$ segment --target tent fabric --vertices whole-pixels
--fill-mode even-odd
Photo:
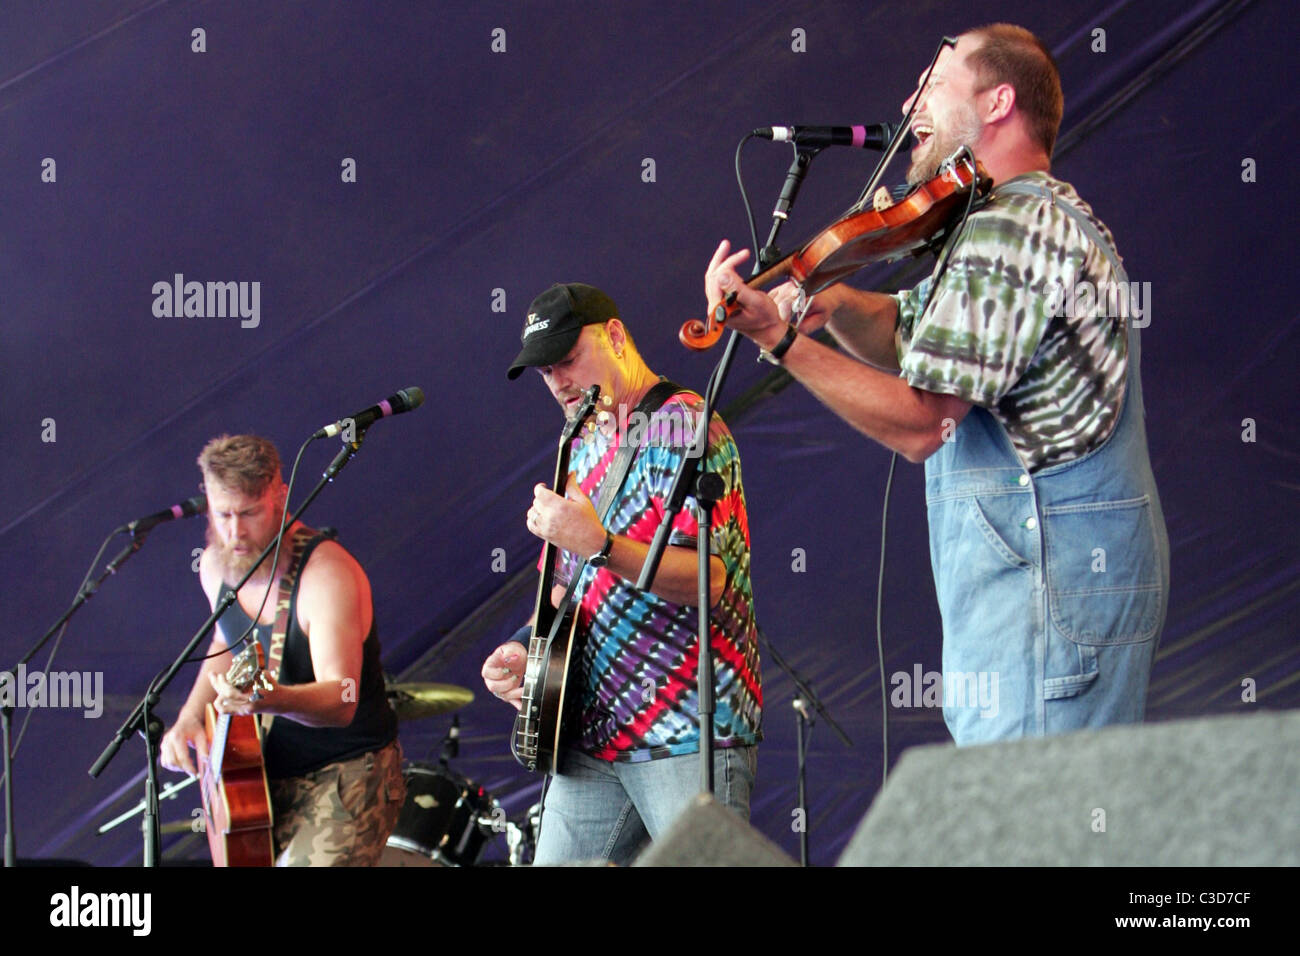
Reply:
[[[561,419],[536,380],[506,381],[528,300],[554,281],[590,281],[614,297],[653,369],[700,390],[718,354],[690,355],[676,343],[677,326],[703,311],[702,272],[719,238],[748,241],[731,159],[736,142],[755,126],[893,121],[941,36],[994,18],[1024,24],[1042,36],[1060,63],[1067,105],[1054,172],[1074,184],[1113,231],[1131,279],[1151,285],[1143,352],[1148,434],[1173,548],[1170,611],[1151,684],[1148,721],[1300,706],[1297,426],[1294,366],[1300,318],[1279,274],[1296,220],[1281,189],[1297,129],[1281,0],[972,4],[719,2],[676,8],[658,4],[199,3],[13,2],[0,9],[0,298],[6,310],[0,563],[8,595],[0,668],[14,663],[72,600],[89,558],[112,527],[195,493],[197,450],[215,433],[253,430],[274,438],[287,462],[314,429],[414,383],[428,395],[421,410],[373,427],[359,455],[312,506],[310,521],[335,527],[371,577],[387,671],[399,679],[456,682],[479,692],[460,716],[458,771],[478,781],[516,818],[537,798],[540,782],[515,764],[505,747],[512,713],[481,690],[481,659],[528,616],[537,543],[522,526],[533,483],[548,478]],[[810,740],[808,821],[813,863],[833,863],[881,784],[883,710],[873,611],[887,452],[861,437],[742,346],[721,399],[741,452],[751,523],[754,591],[760,624],[776,649],[814,688],[852,745],[819,722]],[[96,827],[139,801],[145,752],[134,738],[97,780],[85,774],[118,725],[206,615],[194,571],[202,522],[162,526],[71,622],[51,666],[103,676],[102,714],[19,707],[15,821],[20,855],[118,865],[139,861],[139,831],[131,824],[96,837]],[[930,576],[920,469],[900,461],[890,503],[883,620],[885,677],[939,670],[940,626]],[[789,852],[796,853],[793,682],[764,654],[765,729],[752,823]],[[855,200],[876,159],[870,152],[828,149],[816,159],[781,241],[789,249]],[[195,281],[258,284],[257,316],[159,316],[155,285]],[[789,162],[788,147],[750,142],[741,157],[761,233]],[[948,738],[935,708],[889,708],[889,753]],[[407,758],[435,761],[450,717],[403,725]],[[916,278],[924,263],[866,269],[854,283],[884,290]],[[336,449],[317,442],[304,453],[299,494],[317,479]],[[165,838],[166,860],[204,858],[202,836],[183,832]],[[193,787],[163,804],[163,821],[191,820]],[[170,720],[193,680],[187,669],[160,704]]]

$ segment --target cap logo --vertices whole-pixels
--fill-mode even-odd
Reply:
[[[527,317],[527,325],[522,336],[525,338],[535,332],[541,331],[547,328],[550,324],[550,319],[546,320],[538,321],[540,317],[535,313],[529,313]]]

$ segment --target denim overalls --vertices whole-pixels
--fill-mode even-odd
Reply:
[[[1127,380],[1118,423],[1103,444],[1083,457],[1028,474],[1003,427],[987,410],[974,405],[948,441],[926,461],[926,489],[932,565],[943,623],[944,719],[958,746],[1142,720],[1151,665],[1167,609],[1170,549],[1147,449],[1139,368],[1139,334],[1129,320]],[[999,191],[1038,194],[1073,217],[1109,259],[1116,279],[1126,283],[1126,275],[1113,250],[1082,212],[1034,184],[1012,183]]]

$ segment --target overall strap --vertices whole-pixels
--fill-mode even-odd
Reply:
[[[1008,194],[1031,195],[1041,198],[1059,208],[1076,221],[1085,234],[1107,258],[1116,277],[1124,289],[1128,287],[1128,276],[1116,252],[1090,219],[1074,204],[1057,196],[1047,188],[1038,184],[1025,182],[1010,182],[993,191],[999,195]],[[1142,400],[1140,376],[1141,337],[1137,326],[1126,318],[1128,354],[1127,378],[1137,399],[1142,416],[1146,416]]]
[[[1103,252],[1119,280],[1127,285],[1127,275],[1114,249],[1084,212],[1072,203],[1058,196],[1044,186],[1038,184],[1025,182],[1010,182],[997,187],[994,191],[997,196],[1012,194],[1036,196],[1059,208],[1076,221],[1087,237]]]

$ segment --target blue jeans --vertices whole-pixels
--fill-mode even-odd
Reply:
[[[553,777],[546,794],[534,864],[551,865],[572,861],[606,859],[621,865],[630,862],[647,839],[658,839],[700,790],[700,755],[696,753],[639,762],[609,762],[571,751],[565,756],[564,773]],[[714,797],[748,821],[750,796],[756,773],[756,746],[714,749]]]

